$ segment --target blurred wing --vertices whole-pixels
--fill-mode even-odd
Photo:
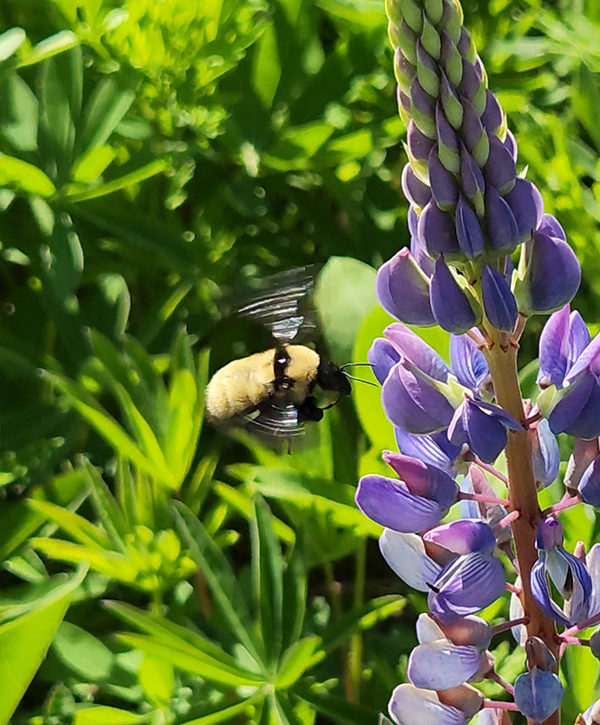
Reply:
[[[279,406],[272,404],[266,404],[260,408],[254,416],[248,419],[246,426],[251,433],[261,436],[280,438],[290,438],[303,435],[305,432],[303,425],[299,422],[297,409],[293,406]]]
[[[314,289],[314,281],[315,271],[313,267],[304,267],[287,271],[261,280],[259,293],[237,310],[238,314],[242,317],[260,322],[269,329],[273,337],[282,344],[290,343],[301,332],[303,337],[309,336],[317,327],[314,311],[310,298]]]

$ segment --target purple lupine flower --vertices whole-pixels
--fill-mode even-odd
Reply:
[[[576,439],[573,450],[568,463],[564,479],[565,487],[572,492],[576,492],[582,476],[589,466],[600,453],[600,444],[598,438],[591,439],[593,440]]]
[[[504,518],[508,512],[504,507],[496,503],[467,500],[460,501],[462,518],[480,518],[488,524],[493,530]],[[495,491],[489,484],[485,475],[477,465],[471,465],[468,474],[460,483],[461,491],[492,497],[496,495]],[[510,541],[512,537],[512,528],[508,526],[497,529],[495,533],[497,543],[501,544]]]
[[[438,324],[443,329],[454,334],[462,334],[478,324],[482,318],[481,310],[474,295],[459,284],[457,276],[447,265],[443,255],[440,255],[436,261],[430,287],[431,301],[431,308]]]
[[[585,563],[565,550],[562,545],[563,539],[561,523],[555,518],[549,517],[539,523],[536,545],[539,552],[537,561],[532,568],[530,578],[532,594],[538,604],[545,614],[561,624],[568,626],[577,623],[585,611],[592,592],[592,581]],[[561,609],[552,599],[548,576],[569,607]]]
[[[591,341],[588,330],[578,312],[571,313],[568,305],[552,315],[545,326],[540,339],[540,373],[537,381],[544,389],[538,400],[539,409],[547,419],[553,434],[565,432],[578,438],[591,439],[600,435],[600,416],[596,413],[600,405],[600,336]]]
[[[393,479],[374,474],[361,477],[356,494],[356,504],[368,517],[386,527],[404,533],[414,533],[428,529],[438,524],[458,497],[459,488],[453,479],[444,471],[407,456],[385,451],[383,458],[400,476],[401,480]]]
[[[378,269],[376,285],[377,295],[382,306],[390,315],[406,323],[427,327],[437,323],[431,308],[430,297],[430,281],[408,249],[404,248]]]
[[[493,552],[496,542],[492,529],[482,520],[460,520],[429,531],[423,536],[424,540],[446,548],[459,556],[445,566],[431,586],[428,602],[430,612],[440,620],[454,619],[472,614],[486,607],[498,598],[505,590],[505,580],[502,565],[494,556]]]
[[[543,419],[531,425],[528,430],[532,453],[532,465],[537,488],[539,491],[548,486],[556,479],[560,465],[560,453],[558,443],[550,428],[547,420]],[[538,409],[528,400],[524,400],[524,406],[525,418],[534,417]]]
[[[597,508],[600,507],[600,455],[598,455],[587,468],[583,474],[577,488],[579,494],[583,501]]]
[[[467,684],[438,693],[431,690],[420,689],[411,684],[401,684],[393,692],[389,704],[389,712],[392,719],[397,725],[413,725],[417,723],[421,725],[464,725],[481,709],[483,702],[483,696]],[[453,704],[446,704],[444,700],[449,701]]]
[[[446,430],[441,432],[430,435],[414,435],[395,427],[395,435],[399,450],[405,454],[419,459],[444,471],[454,478],[457,474],[466,472],[468,465],[462,456],[464,446],[452,444],[448,439]]]

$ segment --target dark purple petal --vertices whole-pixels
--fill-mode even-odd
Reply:
[[[463,58],[463,74],[461,83],[459,87],[459,92],[462,97],[471,101],[476,98],[481,91],[482,79],[481,74],[476,65]]]
[[[503,568],[500,562],[490,554],[473,553],[459,558],[446,566],[433,584],[435,588],[429,593],[428,602],[430,613],[442,620],[450,620],[472,614],[488,606],[505,592],[505,580]]]
[[[492,267],[483,264],[482,275],[482,299],[485,313],[489,321],[496,329],[509,333],[513,331],[517,320],[518,314],[516,301],[504,276]],[[434,307],[434,315],[438,318]]]
[[[519,233],[516,220],[509,205],[493,187],[489,187],[485,200],[487,230],[488,238],[492,248],[497,251],[506,254],[510,254],[517,246],[519,239]]]
[[[443,508],[436,502],[429,499],[411,494],[403,482],[377,475],[367,475],[360,479],[356,494],[356,504],[367,517],[383,526],[402,533],[414,533],[425,530],[437,525],[447,512],[448,508]]]
[[[519,422],[515,420],[512,416],[501,407],[495,404],[490,403],[477,399],[471,399],[471,403],[481,409],[489,412],[494,418],[500,422],[507,428],[513,430],[521,431],[524,429]]]
[[[470,337],[466,335],[452,335],[450,339],[450,355],[452,370],[460,383],[464,386],[474,391],[478,390],[487,380],[489,376],[489,368],[483,352],[479,349],[475,341]]]
[[[408,249],[404,247],[393,257],[381,266],[378,272],[376,282],[376,292],[382,306],[390,315],[407,323],[422,326],[429,326],[434,325],[436,321],[430,305],[430,282]]]
[[[597,335],[585,348],[577,358],[569,369],[565,380],[566,384],[571,382],[583,372],[588,371],[594,371],[600,358],[600,335]],[[580,338],[579,340],[580,344],[584,334],[582,329],[579,333]]]
[[[456,234],[459,245],[464,255],[471,259],[473,259],[483,254],[485,241],[477,216],[463,196],[461,194],[456,210]]]
[[[525,179],[517,178],[514,187],[505,197],[515,217],[518,227],[520,241],[525,241],[529,239],[533,231],[539,226],[543,213],[543,201],[541,195],[535,185]]]
[[[459,195],[456,183],[455,178],[443,165],[440,161],[438,155],[437,146],[432,149],[429,158],[429,177],[431,188],[431,192],[437,204],[442,210],[447,211],[453,210],[457,203]]]
[[[478,518],[473,519],[462,519],[441,525],[423,534],[423,539],[434,543],[459,555],[464,555],[476,552],[491,553],[496,545],[496,540],[490,525]]]
[[[553,312],[571,301],[578,289],[581,281],[581,268],[575,254],[569,245],[561,239],[554,238],[540,232],[534,232],[528,256],[528,262],[524,279],[519,281],[517,292],[523,311],[531,313],[542,313]]]
[[[419,241],[430,257],[435,259],[442,254],[451,257],[460,256],[460,249],[456,235],[455,226],[452,216],[438,207],[433,198],[420,214],[418,229]]]
[[[520,711],[530,720],[537,723],[545,722],[560,706],[564,693],[563,686],[558,676],[549,670],[543,670],[534,666],[530,672],[520,675],[516,680],[514,697]]]
[[[503,144],[497,136],[493,135],[490,138],[490,153],[485,168],[485,179],[488,185],[496,189],[499,193],[504,194],[511,190],[517,179],[515,161],[510,150]]]
[[[418,128],[427,136],[433,139],[436,135],[435,114],[436,103],[434,98],[422,87],[417,77],[415,77],[411,85],[410,94],[411,105],[410,106],[410,114]]]
[[[368,353],[368,360],[372,367],[373,373],[382,386],[390,371],[400,360],[400,355],[391,343],[382,338],[376,338],[373,342]]]
[[[553,313],[547,321],[541,333],[539,347],[539,358],[540,370],[538,381],[543,380],[546,385],[553,385],[561,387],[568,370],[569,341],[570,327],[570,309],[568,305]]]
[[[596,457],[592,463],[588,467],[581,478],[578,487],[578,492],[585,502],[595,507],[600,507],[600,457]]]
[[[431,377],[442,382],[446,382],[450,371],[448,366],[440,355],[418,335],[401,323],[392,323],[385,328],[384,333],[385,338],[393,345],[399,353],[422,371]]]
[[[486,94],[486,105],[485,110],[482,116],[482,122],[491,139],[493,134],[502,126],[504,119],[504,115],[500,105],[494,94],[488,90]]]
[[[462,289],[446,264],[443,257],[439,257],[436,262],[434,273],[431,279],[430,297],[433,313],[439,325],[445,330],[454,334],[462,334],[478,324],[479,316],[474,309],[466,292]]]
[[[482,655],[476,647],[465,645],[455,646],[450,640],[442,639],[437,641],[419,645],[412,650],[409,660],[407,674],[411,682],[417,687],[435,690],[443,690],[458,686],[476,675],[482,665]]]
[[[451,476],[455,476],[454,463],[461,451],[461,446],[456,446],[448,440],[445,432],[425,436],[423,435],[417,436],[396,428],[395,435],[399,450],[406,455],[412,456],[443,470]]]
[[[468,198],[472,200],[479,199],[482,197],[485,191],[485,182],[480,168],[466,148],[463,144],[461,144],[460,163],[461,182],[463,191]]]
[[[600,383],[597,378],[594,378],[594,384],[587,400],[577,417],[566,430],[565,432],[575,437],[590,440],[600,435]]]
[[[506,445],[507,438],[506,428],[497,418],[485,412],[472,399],[468,399],[464,401],[466,415],[463,415],[464,425],[469,447],[477,456],[487,463],[493,463],[500,454]]]
[[[398,475],[413,495],[425,497],[436,502],[444,508],[448,508],[456,502],[459,488],[455,481],[444,471],[412,457],[391,451],[383,451],[382,458]]]
[[[411,204],[419,207],[423,207],[431,200],[431,189],[424,183],[418,179],[411,167],[410,164],[406,164],[403,171],[401,182],[403,191],[406,197]]]
[[[392,369],[382,388],[382,405],[389,420],[396,426],[410,433],[417,434],[430,434],[445,428],[452,418],[453,408],[444,395],[436,388],[431,379],[426,376],[407,360],[403,360]]]
[[[487,162],[489,154],[489,141],[484,129],[479,115],[471,103],[463,100],[464,112],[462,131],[468,149],[478,163],[482,166]]]
[[[425,136],[417,127],[413,121],[411,121],[407,131],[407,143],[412,157],[418,160],[427,160],[430,152],[434,144],[434,141]]]
[[[553,516],[549,516],[539,523],[536,538],[536,548],[539,550],[550,551],[563,544],[563,535],[562,526],[559,520]]]
[[[468,436],[466,431],[467,413],[467,407],[466,398],[456,409],[447,430],[447,434],[450,442],[458,447],[465,445],[468,445]]]
[[[586,371],[572,382],[564,392],[559,401],[554,407],[548,417],[548,421],[552,432],[556,435],[571,430],[576,424],[578,419],[592,395],[596,382],[594,375],[588,371]]]
[[[564,230],[556,218],[552,215],[546,213],[542,217],[540,224],[537,230],[538,231],[552,237],[560,239],[566,242],[567,240]]]
[[[509,129],[503,144],[509,151],[513,159],[516,163],[518,156],[518,149],[516,140],[514,136]]]

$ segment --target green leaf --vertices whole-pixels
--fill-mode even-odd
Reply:
[[[158,159],[148,163],[137,169],[114,180],[100,184],[87,189],[83,188],[79,185],[70,185],[64,188],[61,192],[72,202],[79,202],[93,199],[105,196],[139,183],[154,176],[166,170],[169,166],[168,160],[164,159]]]
[[[33,499],[29,499],[27,503],[31,508],[39,513],[46,518],[50,519],[56,523],[68,534],[81,544],[94,548],[103,549],[111,549],[111,541],[102,530],[95,526],[82,516],[52,503]]]
[[[85,630],[69,622],[62,622],[57,632],[52,647],[59,659],[74,672],[87,681],[103,681],[108,679],[114,662],[114,656],[111,652],[101,641]]]
[[[594,142],[597,151],[600,152],[600,129],[598,125],[598,120],[600,112],[600,85],[595,74],[590,71],[585,63],[581,63],[578,73],[575,76],[575,80],[573,94],[573,109],[577,117],[585,128]]]
[[[274,533],[270,509],[261,497],[257,497],[254,506],[255,515],[251,526],[254,597],[259,606],[262,637],[269,658],[273,662],[278,659],[282,646],[283,594],[282,582],[283,578],[283,562],[278,541]]]
[[[306,613],[307,595],[307,564],[305,560],[303,549],[300,545],[302,541],[301,536],[296,542],[292,553],[285,568],[283,582],[283,644],[286,648],[291,646],[298,641],[302,633]]]
[[[39,105],[35,95],[27,83],[15,73],[11,73],[0,79],[0,134],[16,151],[34,151],[37,147],[37,141],[39,110]]]
[[[84,112],[84,122],[77,145],[82,155],[97,147],[103,146],[107,141],[127,112],[135,99],[135,93],[130,90],[120,90],[116,82],[110,78],[106,78],[97,84]]]
[[[26,33],[21,27],[15,27],[8,30],[0,35],[0,63],[11,57],[18,49],[22,45],[26,38]]]
[[[296,683],[308,668],[315,664],[315,650],[321,645],[321,638],[317,636],[310,636],[295,642],[283,655],[275,683],[276,689],[287,689]],[[325,653],[321,652],[323,658]]]
[[[190,721],[187,721],[181,725],[218,725],[225,722],[242,715],[251,707],[260,702],[264,697],[264,693],[261,691],[251,697],[239,703],[216,710],[210,713]]]
[[[138,573],[138,567],[126,557],[120,554],[81,546],[73,543],[50,538],[35,537],[30,540],[32,546],[37,550],[54,559],[74,564],[88,564],[92,569],[117,580],[130,584],[134,582]]]
[[[379,711],[373,708],[349,702],[343,698],[332,695],[324,691],[317,686],[313,687],[307,683],[302,682],[295,688],[294,692],[308,702],[317,712],[325,715],[342,725],[372,725],[378,721]]]
[[[214,481],[211,490],[231,507],[250,522],[254,520],[254,508],[251,499],[238,488],[233,487],[218,481]],[[286,524],[275,516],[272,516],[272,524],[274,532],[280,540],[287,544],[293,544],[295,540],[295,535],[293,530]]]
[[[164,446],[166,463],[171,473],[175,488],[179,489],[187,475],[195,454],[202,421],[202,410],[198,405],[198,391],[194,377],[191,371],[187,369],[176,370],[171,381],[169,399],[169,417]]]
[[[29,66],[47,59],[76,47],[79,43],[77,36],[72,32],[67,30],[63,30],[49,37],[35,45],[32,49],[21,56],[18,65],[20,67]]]
[[[257,663],[263,663],[252,633],[250,616],[246,606],[247,598],[240,588],[236,577],[223,553],[217,546],[197,519],[185,506],[176,501],[174,511],[176,525],[182,539],[190,549],[190,555],[202,572],[213,595],[214,604],[219,608],[223,617],[233,634],[248,651]]]
[[[340,364],[351,361],[355,341],[362,323],[365,318],[377,304],[375,289],[376,271],[371,267],[355,259],[344,257],[332,257],[318,276],[315,293],[315,302],[323,334],[334,359]]]
[[[53,196],[56,191],[54,184],[46,174],[35,166],[15,157],[0,154],[0,186],[9,188],[29,194],[34,194],[46,198]]]
[[[81,709],[76,712],[74,720],[74,725],[135,725],[138,723],[147,722],[147,715],[136,715],[128,711],[106,706],[93,706]]]
[[[0,626],[0,680],[3,692],[0,701],[0,725],[7,725],[11,717],[37,671],[68,608],[73,594],[82,582],[85,575],[84,568],[61,587],[54,592],[54,596],[48,600],[42,600],[42,606],[21,618]]]
[[[89,184],[97,180],[116,157],[116,150],[107,144],[98,146],[92,148],[78,159],[72,171],[72,177],[75,182],[81,184]]]
[[[272,106],[281,76],[281,67],[278,47],[277,34],[274,26],[268,26],[255,46],[251,77],[251,86],[267,110]]]
[[[170,663],[152,656],[146,655],[142,663],[140,670],[140,683],[145,692],[148,699],[158,707],[163,707],[167,706],[172,695],[174,686],[174,674],[173,667]]]
[[[118,634],[118,639],[129,646],[161,659],[184,671],[189,672],[216,683],[233,687],[248,686],[255,686],[261,683],[262,679],[239,668],[228,666],[200,651],[192,652],[189,648],[184,651],[175,649],[168,645],[146,636],[133,634]]]
[[[109,488],[104,481],[96,467],[91,464],[88,459],[81,457],[80,463],[85,472],[97,513],[109,537],[117,549],[124,549],[123,540],[130,531],[126,518],[118,505]]]

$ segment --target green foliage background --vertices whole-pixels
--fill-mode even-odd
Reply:
[[[388,322],[373,297],[374,269],[407,242],[406,206],[398,187],[404,156],[383,3],[374,0],[3,0],[0,7],[0,507],[0,723],[37,725],[271,723],[373,723],[404,674],[416,616],[426,603],[394,578],[380,559],[375,540],[380,532],[353,507],[353,491],[360,473],[379,470],[379,451],[395,444],[374,390],[361,385],[310,432],[309,446],[286,457],[241,434],[219,434],[203,425],[203,393],[210,371],[253,348],[250,334],[222,319],[222,302],[258,277],[300,265],[325,262],[315,298],[323,333],[322,350],[339,363],[365,359],[370,342]],[[465,16],[520,147],[520,163],[542,191],[547,210],[557,215],[583,264],[584,282],[576,304],[593,326],[599,315],[600,251],[600,8],[594,0],[465,0]],[[564,674],[577,672],[564,703],[568,723],[596,697],[596,665],[584,648],[570,648]],[[569,511],[568,541],[597,539],[598,527],[590,511]],[[512,681],[523,663],[508,637],[498,645],[499,674]],[[523,345],[523,363],[535,357],[541,321],[534,320]],[[445,354],[448,340],[438,332],[427,340]],[[486,614],[492,619],[506,616],[506,601]],[[499,697],[498,687],[486,684],[485,695]]]

